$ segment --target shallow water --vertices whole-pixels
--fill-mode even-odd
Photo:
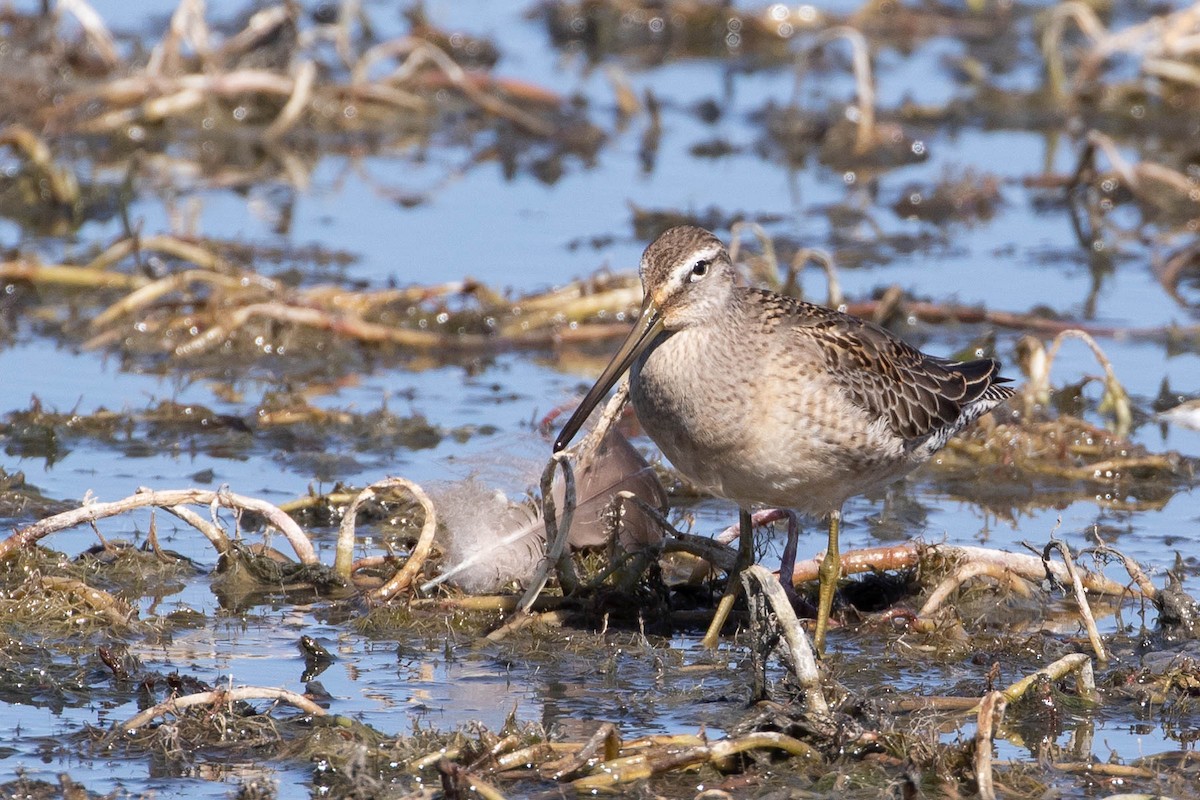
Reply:
[[[551,49],[541,24],[524,19],[525,4],[427,2],[428,17],[442,27],[491,36],[504,54],[499,72],[590,99],[593,118],[609,135],[593,165],[568,157],[562,176],[549,185],[524,171],[509,179],[495,162],[466,168],[475,147],[436,142],[405,151],[320,158],[300,191],[273,185],[247,195],[184,185],[182,203],[195,208],[194,229],[212,238],[297,247],[315,244],[354,255],[344,276],[374,286],[476,279],[518,293],[563,283],[601,268],[632,270],[645,243],[634,235],[630,206],[779,216],[767,229],[817,247],[871,245],[880,234],[928,234],[928,242],[909,249],[882,247],[881,256],[839,274],[847,297],[864,298],[876,289],[897,284],[912,296],[1021,312],[1039,305],[1125,327],[1197,322],[1197,315],[1171,302],[1150,272],[1150,249],[1126,244],[1091,299],[1098,257],[1079,248],[1064,208],[1038,209],[1021,179],[1046,171],[1070,172],[1078,155],[1075,146],[1035,133],[967,126],[921,133],[929,160],[881,174],[870,190],[811,159],[799,170],[769,155],[752,116],[769,102],[788,103],[795,79],[786,68],[736,74],[712,58],[624,67],[635,90],[651,87],[663,103],[663,134],[651,171],[638,158],[645,119],[616,128],[609,82],[580,56]],[[694,731],[704,723],[714,736],[739,707],[735,696],[720,710],[653,700],[664,681],[721,686],[722,669],[738,670],[740,651],[701,677],[662,678],[656,657],[675,665],[708,661],[691,634],[645,644],[630,635],[613,638],[610,664],[560,658],[519,662],[501,645],[479,646],[462,637],[408,641],[376,640],[324,619],[320,605],[263,605],[239,612],[224,612],[203,576],[141,614],[189,609],[217,617],[217,624],[178,632],[166,643],[138,648],[145,669],[185,672],[208,681],[302,688],[298,637],[312,635],[340,657],[319,679],[334,697],[334,710],[389,732],[405,732],[414,723],[446,730],[474,720],[498,730],[508,715],[553,726],[587,718],[619,722],[623,736]],[[86,439],[70,444],[54,463],[7,453],[0,462],[53,498],[117,500],[143,485],[163,489],[195,485],[197,473],[213,472],[205,483],[280,503],[336,481],[359,486],[394,473],[426,485],[482,473],[507,493],[521,493],[532,484],[550,444],[532,424],[556,406],[570,403],[595,372],[565,374],[540,354],[510,353],[475,359],[468,365],[369,369],[311,401],[318,407],[403,410],[446,430],[484,422],[495,430],[460,440],[448,435],[427,449],[298,456],[255,445],[246,457],[226,458],[195,445],[132,457],[121,448]],[[1042,543],[1054,532],[1079,550],[1097,525],[1158,578],[1181,554],[1195,565],[1200,504],[1194,489],[1177,493],[1160,511],[1108,511],[1086,498],[997,520],[972,503],[953,498],[922,472],[909,495],[924,511],[911,536],[1019,550],[1021,540]],[[273,384],[264,363],[237,379],[243,402],[221,399],[211,382],[128,370],[116,359],[55,344],[24,324],[0,350],[0,413],[26,408],[34,395],[50,410],[142,409],[162,400],[203,404],[222,414],[244,415]],[[64,771],[93,790],[228,796],[230,784],[156,775],[141,761],[82,756],[59,740],[86,725],[106,726],[136,712],[132,701],[117,707],[6,704],[0,734],[7,744],[0,771],[50,779]],[[898,218],[888,206],[917,184],[968,168],[1000,178],[1003,203],[990,219],[936,226]],[[939,61],[961,45],[941,36],[906,54],[888,49],[878,56],[880,104],[940,103],[962,91]],[[1131,395],[1146,404],[1166,377],[1179,391],[1196,392],[1200,353],[1167,355],[1162,344],[1108,338],[1102,346]],[[47,254],[107,242],[122,234],[117,220],[87,223],[69,241],[30,239],[16,223],[0,219],[0,244]],[[1130,733],[1124,721],[1107,721],[1097,728],[1095,755],[1149,753],[1180,747],[1156,727],[1148,735]],[[891,512],[881,497],[855,498],[845,510],[844,549],[879,544],[873,523]],[[1133,438],[1150,448],[1200,456],[1200,432],[1146,423]],[[1100,372],[1084,345],[1070,342],[1055,366],[1056,384]],[[147,234],[171,230],[171,209],[156,197],[140,196],[129,209]],[[158,520],[164,545],[214,567],[213,554],[196,535]],[[971,343],[978,329],[922,329],[924,349],[949,353]],[[715,532],[735,520],[732,507],[712,500],[696,506],[696,531]],[[307,793],[308,769],[266,766],[285,798]],[[96,8],[119,29],[141,30],[142,9],[107,1]],[[78,528],[44,543],[71,556],[96,542],[93,532]],[[149,520],[135,515],[103,526],[115,538],[143,538]],[[383,34],[404,30],[391,6],[374,2],[366,10]],[[735,153],[714,160],[691,155],[692,146],[720,138],[733,145]],[[913,689],[939,679],[930,673],[913,680],[900,668],[884,670],[898,689]],[[858,209],[868,221],[849,230],[830,219],[835,208]],[[999,330],[996,351],[1011,366],[1017,332]],[[714,100],[723,112],[715,124],[701,123],[692,108]],[[287,232],[276,232],[280,196],[293,204]],[[819,92],[849,98],[850,82],[834,78]],[[802,539],[802,556],[824,548],[820,532]],[[824,296],[823,281],[810,272],[804,286],[813,297]],[[333,533],[318,544],[324,561],[331,559]],[[424,202],[408,208],[393,199],[413,193]],[[1001,758],[1028,756],[1005,744]],[[1007,78],[1016,85],[1031,78],[1021,70]],[[857,647],[834,633],[833,648]],[[778,561],[779,534],[767,559]],[[212,6],[217,17],[237,9]]]

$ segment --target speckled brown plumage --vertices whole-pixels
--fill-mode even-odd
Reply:
[[[635,329],[565,427],[555,446],[559,450],[571,439],[593,407],[627,367],[631,372],[631,399],[644,429],[678,470],[700,486],[745,508],[766,503],[831,518],[830,545],[822,578],[822,614],[818,619],[818,640],[822,640],[836,574],[837,522],[845,500],[902,476],[938,451],[950,437],[1012,394],[993,359],[956,362],[924,354],[870,322],[814,304],[743,286],[722,242],[706,230],[687,226],[669,229],[647,248],[640,263],[645,300]]]
[[[796,335],[808,335],[820,342],[824,365],[856,403],[877,418],[886,419],[892,433],[911,442],[962,428],[964,413],[973,419],[979,404],[989,407],[1011,396],[1012,390],[1001,385],[1008,380],[998,377],[999,362],[991,358],[958,363],[923,353],[874,324],[843,313],[764,290],[747,289],[748,303],[762,307],[764,318],[795,329]]]

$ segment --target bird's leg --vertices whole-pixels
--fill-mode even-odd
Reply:
[[[830,513],[827,551],[819,569],[819,591],[818,612],[814,637],[814,645],[819,655],[823,654],[826,634],[832,607],[833,598],[840,578],[840,558],[838,541],[840,525],[840,508]]]
[[[725,592],[717,607],[714,617],[703,639],[703,645],[709,649],[717,649],[720,633],[735,601],[740,584],[740,574],[754,562],[753,526],[750,513],[745,508],[739,508],[739,545],[737,559],[733,570],[728,574]]]
[[[796,592],[794,584],[795,559],[797,554],[799,533],[800,531],[798,517],[794,511],[787,510],[783,512],[788,520],[788,527],[786,543],[781,558],[779,578],[786,596],[794,609],[799,608],[812,607],[801,599]]]

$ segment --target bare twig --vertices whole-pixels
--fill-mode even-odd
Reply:
[[[275,506],[265,501],[222,491],[192,489],[172,490],[154,490],[142,489],[133,495],[118,501],[104,503],[87,502],[79,508],[53,515],[18,530],[0,543],[0,561],[10,557],[18,550],[52,533],[131,511],[138,508],[159,507],[169,510],[181,505],[208,505],[253,512],[262,516],[285,535],[302,564],[316,564],[318,560],[310,540],[294,520]],[[220,549],[219,540],[213,544]]]
[[[1081,552],[1094,555],[1095,557],[1110,556],[1117,558],[1122,564],[1143,595],[1148,599],[1157,604],[1159,600],[1159,591],[1136,561],[1124,553],[1109,545],[1102,545],[1087,549]]]
[[[115,242],[86,264],[88,269],[104,270],[135,253],[158,253],[191,263],[202,269],[218,273],[232,274],[234,270],[230,264],[211,250],[196,242],[172,235],[158,235],[143,237],[126,237]],[[276,286],[277,282],[262,276],[248,274],[243,276],[256,284],[266,286]]]
[[[790,602],[776,575],[760,565],[751,565],[740,574],[746,594],[753,604],[752,617],[755,626],[775,625],[777,633],[783,637],[787,647],[781,648],[786,667],[791,671],[804,692],[805,711],[810,714],[828,714],[829,707],[822,690],[820,671],[811,642],[798,620]],[[761,604],[762,599],[766,601],[765,606]]]
[[[707,536],[692,534],[672,529],[670,538],[665,539],[663,543],[663,553],[682,552],[702,559],[716,569],[728,573],[732,571],[736,565],[737,552],[729,547]]]
[[[428,41],[415,37],[405,37],[381,43],[364,52],[355,65],[352,74],[352,81],[359,85],[365,84],[371,67],[380,60],[402,56],[408,57],[392,76],[392,80],[401,83],[410,79],[420,67],[426,64],[432,64],[445,76],[448,81],[479,107],[492,114],[509,120],[529,132],[539,136],[550,136],[554,131],[554,126],[540,118],[526,112],[492,94],[482,91],[462,67],[455,62],[448,54]]]
[[[915,567],[925,558],[935,558],[964,563],[979,562],[991,563],[1020,577],[1036,582],[1043,580],[1047,568],[1038,556],[980,547],[911,542],[900,545],[842,553],[842,574],[846,575],[865,571],[905,569]],[[1124,596],[1128,590],[1126,586],[1115,582],[1098,573],[1084,571],[1080,578],[1087,591],[1114,596]],[[819,557],[797,563],[792,577],[795,582],[818,580]],[[1051,561],[1048,566],[1056,579],[1065,584],[1071,580],[1065,566]]]
[[[779,288],[778,261],[775,251],[774,242],[759,223],[746,221],[737,221],[730,226],[730,242],[728,251],[731,262],[738,264],[743,235],[746,230],[752,231],[762,250],[762,258],[766,265],[766,269],[762,271],[761,277],[767,281],[775,288]]]
[[[794,293],[799,294],[800,284],[800,276],[807,264],[812,263],[819,265],[825,274],[827,283],[827,306],[834,309],[841,307],[845,301],[840,285],[837,269],[832,256],[828,251],[818,248],[802,248],[795,253],[789,266],[782,290],[786,294]]]
[[[1085,625],[1089,638],[1098,661],[1102,664],[1107,663],[1107,655],[1086,595],[1082,582],[1079,577],[1068,547],[1064,541],[1053,539],[1043,549],[1042,559],[1048,566],[1051,550],[1058,550],[1063,559],[1065,568],[1072,586],[1077,604]],[[1047,576],[1051,574],[1047,565]]]
[[[1067,94],[1066,68],[1062,57],[1065,50],[1063,39],[1067,21],[1073,21],[1080,30],[1095,43],[1107,37],[1107,30],[1091,7],[1079,0],[1070,0],[1053,7],[1050,12],[1050,21],[1042,35],[1042,49],[1046,64],[1049,87],[1056,96],[1063,97]]]
[[[672,747],[668,753],[657,755],[652,752],[621,757],[596,764],[592,775],[573,781],[573,788],[582,795],[606,788],[622,786],[666,772],[709,762],[718,763],[737,754],[760,749],[782,750],[787,755],[803,759],[815,757],[814,748],[790,736],[774,732],[758,732],[737,738],[690,746]],[[626,751],[633,750],[633,743],[627,743]]]
[[[23,125],[13,123],[0,131],[0,145],[11,146],[27,159],[28,163],[45,179],[45,185],[54,201],[69,208],[80,202],[80,191],[78,181],[70,170],[55,163],[50,147],[39,137]]]
[[[384,584],[368,593],[367,598],[370,602],[384,603],[409,588],[424,565],[432,548],[437,526],[437,515],[432,502],[422,488],[414,482],[401,478],[387,478],[364,489],[350,506],[340,528],[335,561],[335,573],[349,578],[354,538],[355,516],[361,503],[376,496],[380,491],[401,488],[406,490],[421,504],[424,514],[423,524],[418,540],[403,567]]]
[[[1081,696],[1094,701],[1097,696],[1091,657],[1082,653],[1066,655],[1044,668],[1013,683],[1002,692],[1006,701],[1011,703],[1017,700],[1041,678],[1056,681],[1073,672],[1077,673],[1077,686]]]
[[[444,756],[436,762],[437,768],[442,777],[442,796],[449,798],[459,798],[465,795],[465,790],[469,788],[470,792],[477,795],[484,800],[505,800],[505,795],[496,787],[473,772]]]
[[[270,292],[278,288],[274,281],[266,280],[256,280],[251,276],[236,276],[208,270],[188,270],[183,272],[170,275],[143,286],[128,294],[93,318],[89,325],[94,329],[103,329],[120,318],[148,305],[165,296],[194,284],[205,284],[215,287],[244,291],[248,285],[257,285]]]
[[[597,761],[607,761],[618,757],[621,747],[621,739],[618,727],[609,721],[601,724],[594,734],[564,763],[554,768],[550,775],[552,779],[559,782],[574,779],[583,773]]]
[[[395,327],[365,321],[353,314],[339,314],[320,309],[275,302],[264,302],[242,306],[222,317],[223,322],[214,325],[192,339],[176,347],[175,354],[181,357],[195,356],[217,346],[252,319],[261,318],[284,321],[303,326],[333,331],[366,342],[385,342],[424,349],[434,347],[449,347],[482,348],[488,346],[491,341],[490,337],[477,334],[443,334],[438,332]]]
[[[99,272],[83,266],[48,264],[41,264],[26,260],[19,261],[0,262],[0,280],[7,282],[21,282],[37,285],[55,285],[75,289],[113,289],[130,290],[146,284],[148,279],[140,275],[129,275],[105,271]]]
[[[995,727],[1002,717],[1007,704],[1004,694],[998,691],[992,691],[987,694],[979,705],[978,709],[974,759],[974,767],[979,795],[984,800],[996,800],[992,769],[992,743]]]
[[[58,8],[71,14],[79,23],[88,41],[109,70],[117,68],[122,60],[117,52],[113,38],[102,18],[86,0],[58,0]]]
[[[985,576],[1006,582],[1015,587],[1020,586],[1028,597],[1028,590],[1018,577],[1004,565],[989,561],[968,561],[960,565],[934,589],[918,613],[920,619],[926,621],[935,613],[954,591],[967,581],[980,576]]]
[[[204,19],[204,0],[182,0],[172,15],[168,30],[162,39],[153,49],[145,71],[148,76],[166,75],[177,72],[182,68],[182,47],[185,42],[191,45],[201,60],[209,55],[208,37],[210,32]]]
[[[820,46],[839,38],[845,39],[851,47],[857,98],[858,113],[855,150],[860,155],[870,151],[876,143],[875,120],[875,96],[869,46],[861,32],[855,28],[847,26],[835,26],[824,30],[818,37],[817,41]]]
[[[225,554],[230,550],[230,541],[227,534],[221,526],[204,518],[186,506],[180,505],[172,507],[165,507],[164,510],[199,530],[210,542],[221,556]]]
[[[98,589],[78,580],[55,576],[41,576],[40,583],[43,591],[67,595],[93,612],[108,625],[117,626],[123,628],[129,625],[132,611],[128,605],[108,592]]]
[[[215,59],[218,63],[227,62],[251,51],[293,20],[293,7],[289,4],[280,4],[265,8],[253,14],[241,31],[224,41],[215,55]]]
[[[299,122],[301,115],[312,99],[314,86],[317,75],[317,66],[314,61],[305,59],[295,68],[293,91],[277,117],[263,132],[264,139],[271,141],[281,138]]]
[[[762,509],[751,514],[752,527],[761,527],[779,521],[788,519],[789,512],[785,509],[771,508],[773,509]],[[713,537],[713,541],[720,544],[729,545],[740,537],[740,527],[737,523],[728,527]]]
[[[1082,340],[1090,348],[1105,374],[1105,393],[1101,403],[1101,409],[1110,411],[1115,419],[1114,432],[1123,437],[1127,436],[1132,427],[1133,420],[1131,403],[1127,393],[1117,377],[1110,361],[1104,351],[1090,334],[1082,330],[1071,329],[1059,333],[1052,342],[1046,357],[1046,368],[1048,372],[1051,368],[1063,341],[1068,338],[1076,338]]]
[[[304,696],[286,689],[250,686],[238,687],[201,692],[172,698],[157,704],[116,725],[114,729],[126,734],[133,734],[158,717],[170,714],[175,715],[188,708],[199,706],[219,705],[242,701],[263,699],[284,702],[294,706],[305,713],[315,716],[324,716],[328,713],[318,705]]]

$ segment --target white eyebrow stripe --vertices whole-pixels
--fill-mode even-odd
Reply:
[[[671,285],[674,290],[682,287],[687,284],[689,275],[691,271],[691,261],[686,261],[679,264],[672,273],[671,278]]]

